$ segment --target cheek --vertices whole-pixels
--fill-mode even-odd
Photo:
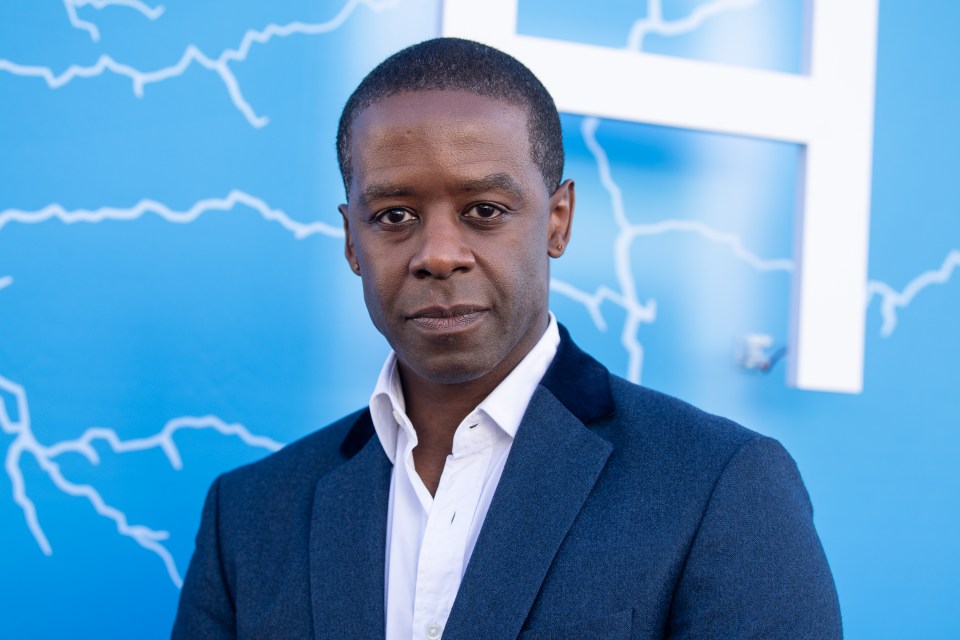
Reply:
[[[365,303],[369,314],[374,324],[381,333],[386,330],[386,320],[391,314],[390,310],[398,288],[395,283],[390,282],[380,273],[369,268],[362,272],[362,286]]]
[[[402,278],[402,262],[395,247],[386,246],[362,228],[355,238],[354,249],[359,266],[365,303],[373,319],[375,314],[384,315],[382,311],[388,309],[392,299],[395,295],[398,287],[398,278]]]
[[[531,278],[537,278],[540,282],[545,278],[549,271],[549,256],[547,252],[546,233],[546,227],[539,225],[524,236],[526,240],[521,250],[525,264],[526,271],[530,274]]]
[[[545,305],[548,289],[549,267],[547,254],[542,242],[525,241],[509,248],[509,254],[496,261],[498,287],[515,309],[514,313],[519,317],[525,317],[530,311]]]

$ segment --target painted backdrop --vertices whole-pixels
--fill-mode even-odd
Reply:
[[[439,0],[289,0],[281,2],[165,0],[16,0],[0,4],[0,428],[0,637],[162,638],[168,634],[206,488],[218,473],[266,454],[365,403],[387,348],[367,320],[358,281],[345,265],[337,205],[343,199],[332,145],[339,109],[362,75],[391,51],[440,33]],[[553,269],[552,308],[581,344],[616,372],[732,418],[783,441],[798,461],[815,504],[817,524],[837,581],[849,639],[960,638],[960,514],[960,399],[957,364],[960,359],[960,195],[958,191],[960,4],[944,0],[921,3],[885,0],[880,5],[864,389],[859,395],[800,391],[785,384],[796,202],[802,151],[797,145],[564,114],[569,176],[577,182],[578,205],[572,246]],[[525,34],[791,73],[803,70],[802,0],[639,0],[598,3],[520,0],[516,30]]]

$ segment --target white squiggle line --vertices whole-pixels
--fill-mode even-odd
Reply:
[[[90,6],[96,9],[101,10],[113,6],[124,7],[132,9],[140,13],[145,17],[152,21],[157,19],[163,14],[165,10],[164,6],[160,5],[151,8],[140,0],[70,0],[71,4],[77,7]]]
[[[622,193],[612,176],[608,159],[604,150],[596,140],[595,133],[600,120],[592,116],[582,120],[581,133],[588,148],[593,155],[597,164],[600,180],[611,200],[615,222],[620,230],[614,246],[614,260],[616,276],[619,288],[620,303],[627,314],[621,334],[621,342],[628,354],[628,366],[627,377],[632,381],[639,383],[641,379],[644,350],[637,337],[641,322],[652,323],[656,317],[656,306],[654,300],[649,300],[644,304],[639,301],[636,286],[630,266],[630,250],[632,239],[629,233],[631,227],[626,216]]]
[[[789,259],[765,259],[761,258],[744,247],[740,238],[734,233],[718,231],[699,221],[673,220],[664,220],[656,223],[637,225],[632,226],[629,232],[632,236],[648,236],[659,235],[670,232],[684,232],[696,234],[710,241],[728,247],[736,257],[749,265],[756,270],[762,272],[781,271],[789,273],[793,271],[794,267],[793,261]]]
[[[52,549],[37,519],[35,506],[26,495],[23,476],[18,465],[23,450],[38,446],[30,428],[30,418],[25,389],[0,375],[0,388],[14,397],[18,419],[14,422],[7,411],[6,403],[0,396],[0,427],[5,433],[17,436],[6,451],[5,468],[11,480],[14,502],[21,507],[28,527],[42,550],[48,556],[52,554]]]
[[[550,289],[575,301],[585,306],[598,330],[607,331],[607,325],[600,309],[604,301],[609,301],[625,309],[631,304],[622,295],[606,286],[602,285],[592,294],[583,291],[571,284],[553,277],[550,282]],[[656,319],[656,302],[649,299],[645,305],[633,305],[632,311],[641,317],[644,322],[651,323]]]
[[[88,32],[91,38],[94,42],[99,41],[100,36],[99,31],[96,25],[90,22],[82,20],[78,17],[76,10],[76,5],[70,0],[64,0],[64,6],[69,20],[72,26],[78,29]]]
[[[0,277],[0,290],[1,290],[13,284],[14,280],[13,276],[6,276]]]
[[[265,44],[274,37],[287,37],[295,34],[316,35],[333,31],[340,27],[361,4],[376,12],[396,6],[400,0],[348,0],[336,16],[327,22],[313,24],[294,22],[284,25],[269,24],[261,31],[247,30],[238,48],[223,51],[217,59],[211,59],[193,44],[189,45],[177,63],[154,71],[144,72],[117,61],[108,55],[101,55],[93,66],[72,65],[58,76],[49,67],[22,65],[0,58],[0,70],[19,76],[43,78],[51,89],[57,89],[77,78],[87,78],[99,76],[107,71],[132,79],[134,95],[142,98],[144,86],[180,76],[194,63],[218,74],[225,86],[232,102],[252,126],[260,128],[269,123],[269,118],[257,115],[242,94],[237,80],[228,64],[245,60],[253,43]]]
[[[642,302],[638,298],[636,285],[630,265],[630,252],[633,241],[638,237],[659,235],[673,232],[690,233],[727,248],[738,259],[760,272],[780,271],[790,273],[794,267],[792,260],[761,258],[744,247],[742,242],[735,234],[716,230],[699,221],[667,220],[644,224],[631,224],[627,218],[622,192],[612,175],[609,159],[595,136],[600,119],[590,117],[582,120],[581,131],[585,144],[595,159],[601,183],[610,197],[614,219],[619,230],[614,247],[614,263],[618,286],[616,291],[602,285],[592,294],[580,290],[568,283],[554,279],[551,283],[551,289],[584,305],[599,330],[606,330],[606,324],[601,311],[602,302],[609,301],[623,308],[628,313],[621,335],[621,342],[628,354],[628,379],[639,383],[642,373],[643,349],[638,337],[639,325],[656,321],[656,301],[652,299]]]
[[[174,469],[179,470],[183,467],[182,459],[173,438],[177,431],[185,429],[213,429],[225,436],[236,436],[248,446],[277,451],[284,445],[270,438],[251,434],[243,425],[235,423],[227,423],[218,417],[209,415],[199,417],[185,416],[170,420],[159,433],[149,437],[122,441],[114,430],[101,427],[87,429],[78,439],[63,441],[46,448],[51,458],[69,452],[79,453],[85,457],[93,464],[100,464],[99,456],[92,444],[95,440],[104,440],[115,453],[120,454],[159,448],[164,452]]]
[[[607,325],[600,308],[606,296],[599,293],[599,291],[593,295],[587,293],[566,282],[555,278],[551,278],[550,283],[550,290],[555,291],[585,306],[593,321],[598,330],[603,331],[607,331]],[[605,291],[610,291],[607,287]]]
[[[893,333],[897,325],[897,309],[908,306],[921,291],[929,286],[946,284],[950,279],[954,270],[960,269],[960,250],[954,249],[949,252],[938,269],[927,271],[914,278],[901,292],[896,291],[889,285],[883,282],[871,280],[868,284],[868,302],[875,295],[879,295],[881,299],[881,312],[883,319],[881,330],[881,336],[888,337]]]
[[[123,513],[105,503],[93,487],[71,483],[63,476],[53,458],[68,451],[80,453],[94,464],[100,460],[91,444],[96,439],[105,440],[115,452],[122,453],[160,447],[176,470],[182,468],[182,461],[173,440],[173,434],[180,429],[214,429],[225,435],[235,435],[248,445],[276,451],[281,445],[271,439],[252,435],[242,425],[228,424],[213,416],[177,418],[167,423],[159,434],[146,438],[123,441],[111,429],[91,428],[78,439],[44,447],[37,442],[31,431],[26,396],[21,387],[1,377],[0,385],[17,399],[19,420],[15,423],[7,416],[4,404],[0,401],[0,424],[6,432],[18,435],[7,451],[6,468],[12,484],[15,502],[21,507],[28,527],[43,552],[52,555],[51,546],[38,521],[35,507],[26,494],[24,480],[18,464],[23,452],[31,453],[58,488],[69,495],[86,497],[97,513],[114,521],[120,534],[132,538],[145,548],[154,552],[162,559],[174,584],[180,587],[182,582],[171,555],[159,541],[167,538],[169,533],[140,526],[130,526]],[[55,203],[37,211],[8,210],[0,211],[0,228],[11,222],[34,224],[56,219],[68,224],[78,222],[95,223],[107,220],[135,221],[147,213],[154,213],[171,223],[190,223],[207,211],[227,211],[240,204],[256,210],[263,219],[277,223],[299,239],[318,234],[342,238],[342,230],[320,222],[304,223],[293,220],[281,210],[272,208],[260,199],[235,189],[226,198],[201,200],[185,211],[175,211],[163,204],[152,200],[144,200],[127,209],[105,207],[95,210],[67,210]],[[14,281],[12,276],[6,276],[0,283],[5,287]]]
[[[690,14],[682,19],[670,21],[664,21],[662,11],[662,0],[648,0],[648,16],[635,21],[630,30],[627,44],[627,48],[634,51],[641,51],[647,34],[652,33],[667,36],[674,36],[690,33],[701,27],[706,20],[712,17],[732,10],[746,8],[756,4],[761,0],[716,0],[700,5]]]
[[[264,220],[276,223],[293,234],[297,240],[318,234],[341,239],[344,234],[342,229],[323,222],[304,223],[293,219],[280,209],[274,209],[261,199],[239,190],[233,190],[224,198],[211,198],[198,201],[186,211],[174,211],[164,204],[150,199],[142,200],[130,208],[103,207],[95,210],[78,209],[68,210],[58,204],[51,204],[39,210],[29,211],[10,209],[0,211],[0,230],[9,223],[35,224],[55,219],[67,224],[79,223],[97,223],[109,220],[116,221],[135,221],[148,213],[154,213],[170,223],[186,224],[193,222],[203,214],[212,211],[228,211],[240,204],[257,211]]]
[[[164,10],[163,5],[151,8],[139,0],[64,0],[65,9],[72,26],[88,32],[94,42],[99,41],[100,35],[98,27],[94,24],[80,19],[75,9],[85,6],[91,6],[96,9],[103,9],[110,6],[123,6],[134,10],[151,20],[155,20],[163,14]]]
[[[0,427],[5,433],[16,436],[7,451],[5,467],[13,488],[13,498],[23,511],[26,523],[42,552],[48,556],[53,554],[52,548],[38,520],[36,507],[27,495],[20,461],[24,453],[31,454],[58,489],[68,495],[85,498],[98,514],[114,522],[119,535],[131,538],[142,547],[155,553],[163,562],[171,580],[179,589],[183,584],[171,553],[161,542],[169,537],[169,532],[130,524],[125,513],[105,502],[99,492],[92,486],[73,483],[65,478],[54,458],[68,452],[75,452],[85,456],[92,464],[99,464],[99,456],[92,445],[95,440],[105,440],[114,452],[120,454],[157,448],[164,451],[173,468],[182,469],[182,460],[174,440],[175,433],[182,429],[211,429],[225,436],[237,436],[247,445],[273,451],[279,450],[283,445],[269,438],[252,434],[242,424],[229,424],[214,416],[194,417],[186,416],[170,420],[158,434],[144,438],[123,441],[114,430],[100,427],[88,429],[80,438],[60,442],[50,446],[40,445],[32,431],[27,396],[23,387],[0,375],[0,388],[14,397],[17,408],[17,420],[13,420],[7,411],[5,402],[0,397]]]

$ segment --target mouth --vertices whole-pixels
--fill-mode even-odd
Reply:
[[[421,309],[408,316],[408,320],[421,329],[433,332],[443,332],[454,331],[467,328],[478,322],[486,314],[486,309],[472,305],[458,305],[450,307],[433,306]]]

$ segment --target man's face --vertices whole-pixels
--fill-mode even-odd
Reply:
[[[546,329],[550,256],[559,256],[567,244],[573,207],[573,184],[568,181],[551,195],[531,157],[525,109],[502,101],[461,91],[427,91],[398,94],[364,109],[354,120],[351,133],[352,175],[349,204],[340,207],[346,230],[346,258],[362,277],[365,301],[373,323],[396,351],[405,377],[412,374],[435,383],[459,383],[488,377],[498,383],[528,352]]]

